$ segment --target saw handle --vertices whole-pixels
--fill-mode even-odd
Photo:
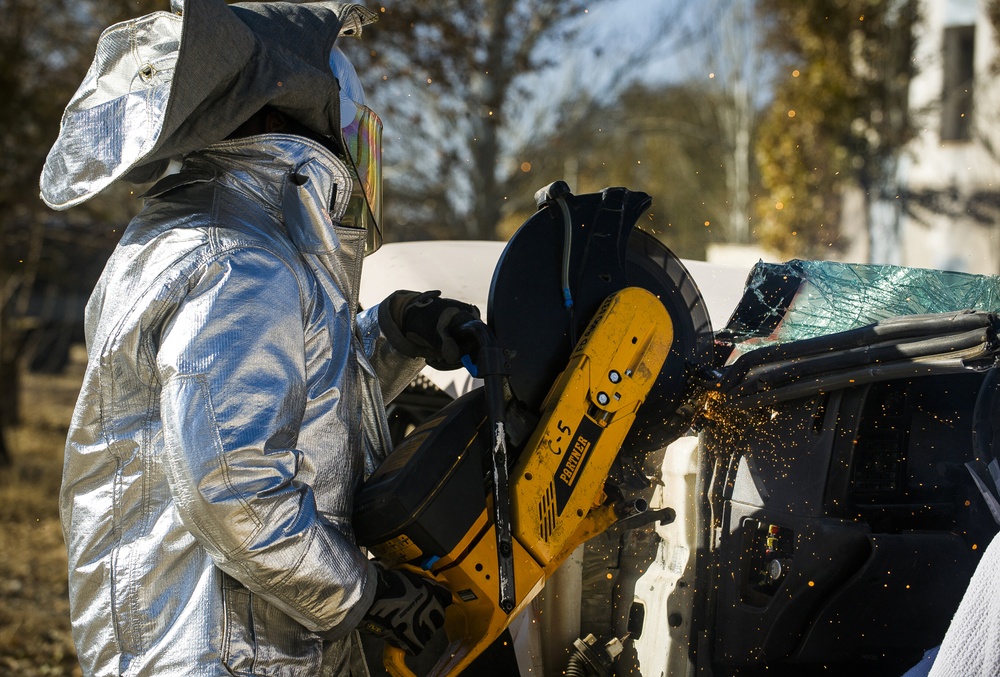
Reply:
[[[383,665],[392,677],[416,677],[415,673],[409,669],[405,662],[407,654],[404,650],[386,643],[383,654]]]
[[[503,352],[498,346],[492,330],[481,320],[475,319],[451,328],[449,332],[452,338],[458,345],[463,355],[462,362],[474,378],[481,378],[485,381],[491,376],[503,376],[506,372],[503,357]]]
[[[476,651],[482,639],[478,634],[471,632],[468,616],[456,603],[448,606],[445,612],[445,625],[443,631],[447,640],[447,644],[437,658],[436,662],[426,673],[426,677],[449,677],[459,674],[469,661],[470,652]],[[409,655],[404,649],[385,643],[382,658],[384,669],[393,677],[418,677],[406,662]]]
[[[486,324],[478,319],[460,325],[454,330],[457,339],[474,344],[478,349],[474,358],[478,376],[484,380],[488,416],[492,431],[491,473],[493,492],[493,515],[496,537],[498,565],[499,607],[509,615],[516,606],[514,579],[513,544],[511,521],[505,421],[506,415],[506,401],[504,395],[504,383],[505,367],[502,350],[499,346],[493,333]]]

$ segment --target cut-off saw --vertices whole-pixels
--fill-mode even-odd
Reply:
[[[358,541],[386,567],[406,567],[446,585],[454,597],[445,617],[446,646],[426,675],[460,675],[510,624],[579,545],[642,508],[625,499],[620,487],[634,483],[644,455],[662,448],[688,430],[695,416],[693,374],[712,363],[712,330],[701,294],[679,259],[653,236],[634,227],[651,202],[649,195],[619,187],[577,197],[558,181],[535,194],[539,209],[510,239],[496,267],[489,294],[486,323],[474,322],[461,327],[461,341],[468,351],[467,366],[485,385],[448,404],[405,437],[356,495],[354,521]],[[396,677],[414,675],[401,650],[386,647],[384,667]]]

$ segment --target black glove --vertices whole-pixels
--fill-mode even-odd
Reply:
[[[415,655],[420,652],[432,637],[444,624],[445,608],[452,603],[451,595],[445,587],[428,578],[403,569],[385,569],[377,564],[378,580],[374,602],[363,618],[359,628]]]
[[[451,332],[457,326],[480,318],[479,310],[473,305],[440,296],[440,291],[415,292],[401,289],[393,293],[382,302],[379,317],[380,326],[394,347],[408,357],[424,357],[430,366],[443,371],[462,367],[461,361],[462,351]]]

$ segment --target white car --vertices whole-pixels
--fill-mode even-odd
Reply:
[[[650,487],[635,489],[649,503],[647,512],[581,546],[509,630],[513,656],[492,659],[499,674],[558,674],[588,634],[597,639],[588,649],[607,663],[587,674],[665,676],[708,675],[901,674],[941,639],[983,549],[996,531],[982,472],[993,458],[992,441],[983,442],[984,429],[995,410],[996,317],[986,310],[946,313],[962,302],[957,286],[969,284],[973,293],[1000,289],[997,279],[956,277],[949,273],[806,262],[739,268],[684,260],[683,268],[697,286],[717,344],[711,364],[693,378],[704,392],[695,430],[644,457]],[[506,243],[449,241],[387,244],[365,261],[361,305],[374,304],[396,289],[440,289],[444,295],[474,303],[487,314],[491,280]],[[468,372],[424,370],[425,381],[395,406],[400,435],[448,401],[480,385]],[[938,326],[975,322],[954,332]]]

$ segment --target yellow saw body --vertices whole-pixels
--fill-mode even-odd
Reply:
[[[407,566],[444,584],[454,594],[446,615],[447,648],[427,675],[458,675],[488,647],[542,588],[549,577],[581,543],[605,530],[618,519],[622,506],[605,494],[605,481],[639,409],[661,371],[673,341],[673,324],[662,302],[653,293],[637,287],[625,287],[606,298],[579,339],[565,367],[547,394],[536,426],[510,466],[509,489],[513,573],[514,607],[510,614],[502,608],[499,559],[493,500],[484,490],[482,480],[491,422],[473,395],[465,405],[461,399],[407,436],[370,480],[359,498],[356,519],[360,541],[386,566]],[[387,670],[397,677],[413,674],[402,651],[389,648],[384,659]],[[427,487],[417,490],[414,485],[422,482]]]

